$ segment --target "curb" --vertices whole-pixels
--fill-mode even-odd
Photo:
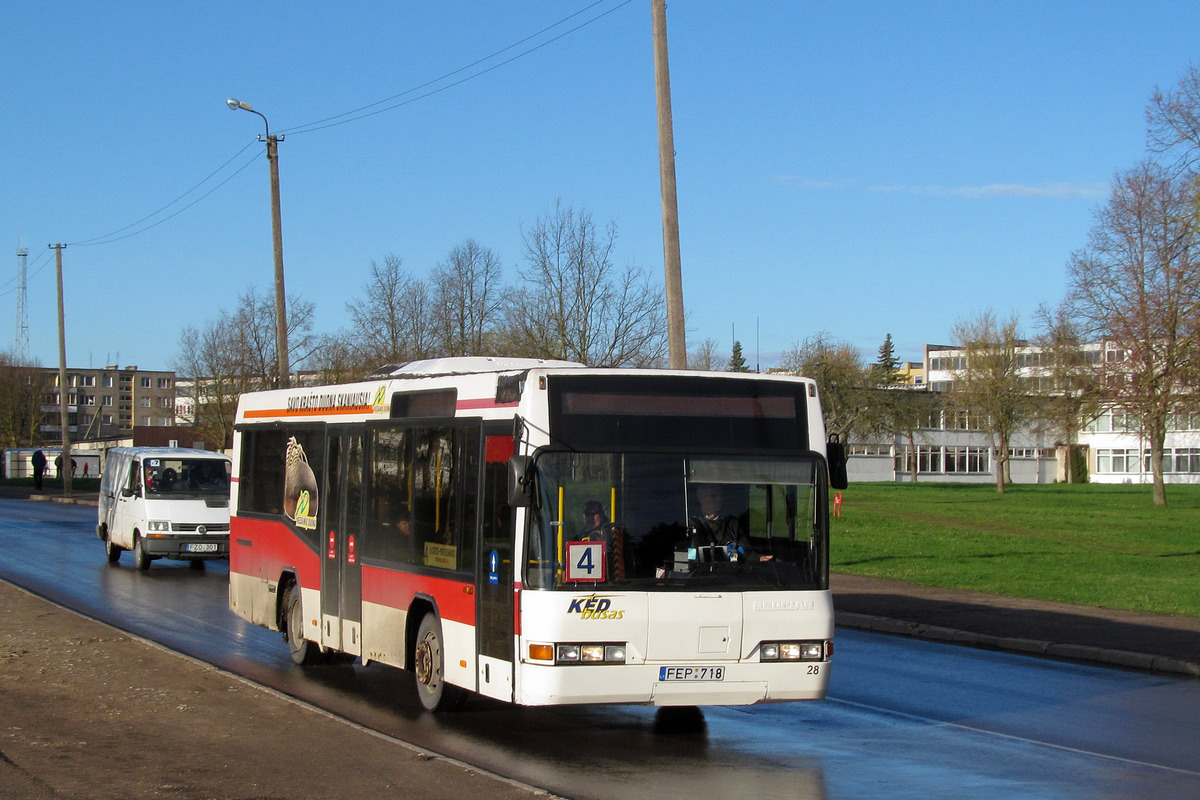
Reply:
[[[997,636],[914,622],[856,613],[835,611],[836,626],[870,632],[888,634],[1022,654],[1050,657],[1194,677],[1200,677],[1200,662],[1086,645]]]

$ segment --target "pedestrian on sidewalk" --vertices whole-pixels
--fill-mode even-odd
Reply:
[[[42,491],[43,485],[43,478],[47,464],[47,459],[42,449],[37,449],[31,457],[31,461],[34,477],[35,491]]]

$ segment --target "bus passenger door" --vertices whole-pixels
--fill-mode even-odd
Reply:
[[[484,429],[484,453],[480,499],[480,538],[477,562],[477,629],[479,658],[477,682],[479,693],[510,702],[513,696],[514,622],[514,568],[513,509],[507,505],[507,481],[508,459],[514,452],[511,425],[503,432]]]
[[[322,583],[322,646],[355,655],[361,655],[361,559],[358,549],[361,539],[363,456],[363,436],[361,430],[351,433],[330,434],[327,451],[327,483],[323,504]]]

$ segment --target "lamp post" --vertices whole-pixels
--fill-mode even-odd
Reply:
[[[264,121],[266,133],[265,137],[270,175],[274,260],[276,337],[278,356],[278,388],[287,388],[290,384],[290,378],[283,262],[277,143],[283,138],[270,134],[267,119],[262,113],[254,110],[250,104],[230,98],[226,102],[231,110],[244,110],[260,116]]]

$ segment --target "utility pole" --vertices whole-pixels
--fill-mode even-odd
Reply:
[[[17,366],[28,365],[29,355],[28,319],[27,300],[27,266],[26,262],[28,251],[23,240],[18,242],[16,253],[18,261],[17,296],[16,313],[16,331],[14,349],[14,360]]]
[[[669,363],[671,369],[687,369],[687,358],[685,336],[677,198],[667,41],[665,0],[651,0],[660,165],[660,178],[662,203],[665,279],[668,327]]]
[[[61,439],[61,465],[57,470],[62,481],[64,498],[72,497],[71,474],[71,446],[69,430],[69,410],[68,405],[69,395],[66,372],[65,323],[62,260],[62,250],[66,245],[60,244],[50,245],[56,252],[59,353],[58,389],[59,393]]]
[[[273,244],[274,260],[276,340],[278,355],[279,388],[288,388],[290,384],[290,367],[289,360],[282,243],[280,198],[278,164],[278,136],[267,133],[266,139],[267,156],[270,168],[270,184],[272,207]]]
[[[284,283],[278,160],[278,142],[284,137],[270,134],[267,118],[261,112],[254,110],[251,104],[231,98],[225,102],[231,110],[245,110],[262,118],[264,122],[266,149],[269,166],[272,214],[275,292],[275,310],[278,388],[288,388],[290,384],[290,368]]]

